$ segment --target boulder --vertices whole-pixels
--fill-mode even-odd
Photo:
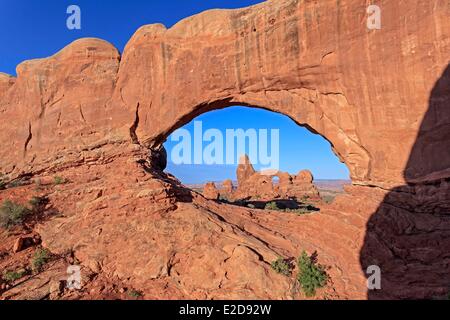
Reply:
[[[12,251],[15,253],[17,253],[26,249],[34,245],[35,245],[36,241],[35,238],[31,237],[28,237],[22,236],[18,238],[15,240]]]

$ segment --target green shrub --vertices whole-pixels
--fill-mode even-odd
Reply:
[[[278,258],[278,259],[272,262],[271,265],[272,269],[278,273],[287,276],[289,276],[291,273],[292,266],[291,265],[287,260],[282,258]]]
[[[138,291],[134,290],[132,290],[128,292],[128,295],[132,298],[137,298],[135,299],[142,297],[142,293]]]
[[[49,261],[50,257],[50,252],[46,249],[38,249],[34,254],[34,255],[31,262],[31,266],[33,271],[37,272],[41,271],[44,265]]]
[[[251,209],[255,209],[255,205],[250,203],[246,206]]]
[[[314,255],[310,257],[304,250],[302,254],[298,259],[298,264],[299,272],[297,276],[297,279],[302,289],[307,297],[311,297],[315,295],[317,289],[325,286],[328,280],[328,276],[326,272],[324,267],[317,263],[316,258],[315,260]]]
[[[63,177],[57,176],[55,176],[54,179],[54,184],[57,185],[65,184],[66,182],[66,181]]]
[[[23,223],[24,220],[27,215],[30,214],[30,210],[24,206],[13,202],[9,200],[5,200],[0,208],[0,227],[7,228]]]
[[[265,210],[279,210],[279,209],[276,202],[273,201],[268,203],[265,206]]]
[[[17,271],[8,271],[4,273],[3,278],[6,282],[13,282],[20,279],[27,274],[26,270],[19,270]]]

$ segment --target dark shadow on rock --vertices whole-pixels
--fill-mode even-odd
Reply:
[[[156,178],[168,184],[168,187],[166,191],[168,195],[173,197],[177,199],[177,201],[182,202],[191,203],[193,200],[192,191],[188,188],[183,185],[177,178],[170,174],[164,172],[167,165],[167,154],[166,150],[163,145],[158,148],[149,149],[149,155],[148,159],[143,159],[138,162],[147,173]]]
[[[368,299],[416,299],[447,298],[450,292],[450,66],[447,67],[441,77],[436,83],[430,95],[428,109],[422,123],[404,172],[406,185],[395,188],[387,194],[375,213],[370,218],[366,227],[366,235],[360,254],[361,267],[366,275],[368,266],[375,265],[381,267],[381,290],[368,290]]]

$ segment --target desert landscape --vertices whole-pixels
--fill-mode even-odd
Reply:
[[[367,0],[321,1],[269,0],[256,5],[235,10],[210,10],[182,20],[169,29],[161,24],[146,25],[137,30],[121,53],[110,43],[96,38],[79,39],[48,58],[25,61],[17,66],[17,76],[0,74],[0,284],[0,300],[115,300],[191,299],[198,300],[308,300],[449,299],[450,293],[450,8],[447,1],[383,1],[383,29],[366,29]],[[171,133],[204,113],[237,105],[261,108],[286,115],[297,124],[326,139],[341,162],[349,168],[351,181],[316,181],[308,168],[295,174],[277,172],[268,175],[255,170],[246,156],[237,167],[237,181],[210,182],[204,185],[185,185],[166,170],[168,156],[163,145]],[[381,271],[381,287],[369,287],[374,265]],[[69,266],[81,272],[81,283],[67,276]]]

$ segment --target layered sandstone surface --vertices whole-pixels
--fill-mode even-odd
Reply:
[[[450,153],[450,86],[448,60],[450,49],[450,13],[447,1],[381,1],[382,29],[370,31],[366,26],[367,2],[362,0],[321,1],[272,0],[258,5],[237,10],[211,10],[184,20],[169,29],[157,24],[141,27],[129,41],[122,55],[111,45],[99,39],[82,39],[70,44],[52,57],[24,62],[17,67],[17,78],[0,74],[0,119],[2,124],[0,158],[0,172],[10,179],[67,176],[72,182],[50,198],[63,216],[42,224],[39,229],[44,245],[56,252],[72,249],[84,265],[141,285],[153,297],[244,298],[297,298],[291,292],[292,282],[273,273],[267,263],[278,255],[296,256],[300,250],[317,251],[325,264],[331,266],[330,274],[339,297],[362,298],[406,298],[443,296],[449,288],[450,244]],[[338,156],[349,167],[354,186],[331,206],[320,213],[300,220],[280,214],[259,215],[254,211],[221,206],[182,189],[173,179],[157,173],[164,168],[166,160],[161,145],[172,131],[205,112],[233,105],[254,106],[285,114],[297,123],[326,138]],[[367,266],[376,264],[384,270],[383,291],[367,292],[365,273]],[[161,241],[154,240],[146,230],[155,231]],[[2,199],[9,197],[8,191],[1,191]]]
[[[398,185],[405,181],[404,169],[428,105],[429,94],[448,63],[448,6],[446,1],[406,1],[382,3],[383,25],[382,30],[369,30],[366,26],[366,5],[365,1],[349,0],[340,2],[322,1],[273,0],[251,7],[238,10],[212,10],[184,20],[169,29],[157,24],[141,27],[127,44],[122,56],[109,43],[94,39],[79,39],[51,58],[24,62],[17,67],[17,79],[1,76],[0,107],[2,118],[12,120],[5,123],[2,138],[1,163],[3,171],[17,173],[25,170],[36,170],[47,158],[79,151],[92,145],[132,139],[148,146],[160,145],[171,131],[206,111],[238,104],[261,107],[288,115],[295,121],[322,135],[331,142],[334,150],[349,168],[354,182],[382,186]],[[443,177],[450,164],[447,156],[424,167],[417,166],[407,171],[408,178],[418,181],[432,177]],[[432,132],[449,121],[447,113],[427,125]]]

